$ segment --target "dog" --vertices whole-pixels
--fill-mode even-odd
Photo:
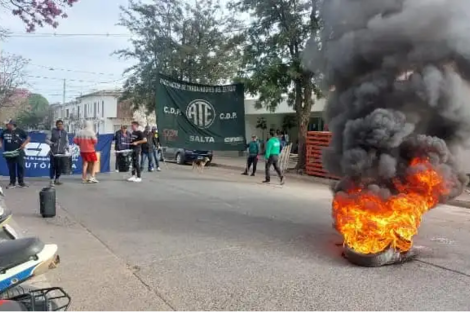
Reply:
[[[194,160],[192,164],[192,170],[196,170],[195,169],[200,173],[203,173],[204,169],[206,165],[210,160],[208,157],[205,157],[201,160]]]

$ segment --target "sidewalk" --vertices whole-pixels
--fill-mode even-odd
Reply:
[[[215,166],[230,169],[237,170],[241,172],[246,168],[246,157],[231,157],[219,156],[215,155],[211,165]],[[327,179],[306,175],[307,174],[302,175],[292,172],[287,172],[285,175],[287,178],[307,182],[319,184],[324,184],[331,185],[334,181]],[[468,192],[464,191],[464,193],[455,199],[448,202],[447,204],[466,208],[470,208],[470,187]],[[264,172],[265,162],[264,158],[260,158],[258,165],[258,171]],[[290,163],[288,168],[293,168],[296,164]]]
[[[5,200],[7,208],[12,210],[14,220],[19,226],[22,236],[37,236],[47,243],[53,243],[58,245],[61,262],[58,267],[37,278],[35,282],[50,285],[63,287],[70,295],[72,299],[70,311],[127,311],[131,310],[142,311],[151,309],[168,311],[172,309],[161,300],[135,275],[136,269],[132,268],[123,260],[119,258],[102,242],[85,228],[80,222],[80,218],[69,214],[63,205],[68,202],[66,198],[62,197],[59,190],[57,194],[57,217],[49,219],[43,219],[39,214],[39,191],[48,183],[43,180],[30,179],[30,188],[9,190],[5,191]]]

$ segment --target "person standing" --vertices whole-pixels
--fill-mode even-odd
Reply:
[[[153,126],[151,132],[151,137],[153,149],[151,152],[151,156],[153,157],[154,163],[157,170],[157,171],[161,171],[161,169],[159,165],[159,155],[158,150],[159,152],[160,144],[157,129],[157,127]]]
[[[30,142],[30,138],[25,131],[17,127],[16,121],[10,120],[6,126],[6,128],[0,136],[0,148],[4,147],[5,156],[8,167],[10,179],[10,184],[5,188],[10,189],[16,187],[16,182],[18,179],[18,185],[23,188],[28,186],[24,183],[25,165],[24,157],[25,157],[24,147]]]
[[[248,171],[249,171],[251,166],[253,165],[253,170],[251,176],[255,176],[259,156],[260,152],[260,146],[256,136],[254,134],[251,141],[248,145],[248,152],[249,154],[247,160],[247,166],[245,170],[242,174],[243,175],[248,175]]]
[[[146,143],[147,139],[145,138],[144,134],[139,128],[139,124],[137,121],[133,121],[131,125],[132,130],[131,139],[131,146],[133,150],[132,155],[132,176],[127,181],[134,182],[142,182],[141,176],[141,172],[139,158],[141,154],[142,149],[142,144]]]
[[[85,128],[79,131],[72,141],[79,146],[81,158],[82,158],[82,183],[99,183],[95,176],[95,164],[97,161],[97,157],[95,147],[97,143],[97,137],[93,127],[93,123],[90,121],[86,121]],[[90,173],[90,177],[88,177],[88,172]]]
[[[153,136],[149,126],[146,126],[144,130],[143,135],[146,139],[146,142],[141,144],[141,157],[140,170],[143,171],[144,169],[144,165],[147,160],[148,163],[148,169],[149,173],[154,171],[153,164],[152,149],[153,151],[153,143],[154,143],[151,137]]]
[[[56,128],[51,129],[51,134],[46,138],[46,142],[50,147],[50,174],[51,186],[63,184],[59,181],[62,171],[62,166],[64,161],[63,157],[59,157],[55,155],[64,155],[69,149],[69,144],[67,131],[64,129],[63,120],[56,120]]]
[[[130,149],[130,146],[131,134],[128,130],[126,125],[121,125],[121,129],[117,131],[114,136],[115,146],[115,151],[121,151],[125,150]],[[118,167],[119,159],[123,157],[126,157],[121,154],[116,154],[116,158],[115,167],[116,172],[119,172]]]
[[[262,183],[270,183],[270,168],[272,164],[279,177],[281,184],[284,184],[284,178],[279,167],[278,160],[279,162],[279,157],[281,150],[281,144],[279,139],[275,134],[274,130],[270,130],[270,137],[267,143],[265,154],[266,161],[265,170],[265,181]]]

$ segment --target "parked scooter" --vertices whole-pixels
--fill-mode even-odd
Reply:
[[[60,262],[57,245],[53,244],[46,244],[36,237],[22,238],[16,223],[13,221],[11,212],[5,212],[4,195],[0,187],[0,311],[9,311],[13,310],[22,311],[48,311],[67,310],[70,304],[71,298],[62,288],[58,287],[43,288],[39,289],[32,286],[27,286],[23,284],[32,278],[43,274],[49,270],[55,268]]]
[[[2,300],[10,300],[19,302],[28,308],[28,311],[46,311],[65,310],[69,307],[71,298],[63,289],[59,287],[43,288],[39,289],[32,287],[27,287],[21,284],[54,268],[59,264],[60,259],[57,253],[58,249],[57,245],[53,244],[44,244],[39,238],[33,237],[28,238],[19,238],[15,240],[0,242],[0,310],[2,310]]]

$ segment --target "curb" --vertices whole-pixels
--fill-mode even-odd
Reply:
[[[318,177],[311,176],[292,173],[286,172],[288,173],[285,173],[286,178],[298,181],[313,183],[318,184],[326,185],[330,186],[336,182],[337,181]],[[210,166],[228,169],[243,171],[245,168],[241,166],[231,165],[216,163],[211,163],[211,165]]]
[[[334,180],[326,179],[312,176],[295,174],[293,173],[286,173],[285,175],[287,178],[299,181],[312,183],[325,185],[332,186],[336,181]],[[444,204],[458,207],[470,209],[470,201],[467,201],[455,199],[449,201]],[[217,163],[211,163],[211,166],[228,169],[243,171],[244,167],[234,165],[230,165]]]

